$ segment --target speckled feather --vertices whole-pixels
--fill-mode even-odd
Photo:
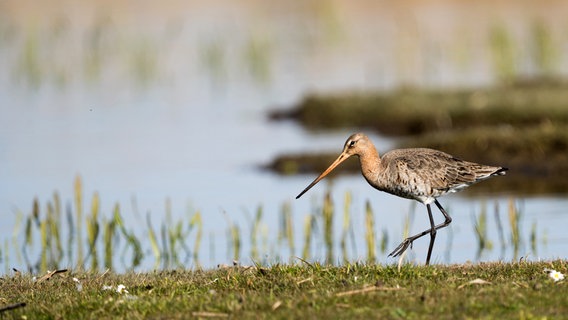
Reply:
[[[380,190],[406,198],[415,199],[423,203],[431,203],[436,198],[448,193],[457,192],[477,182],[488,178],[493,175],[503,174],[506,169],[499,167],[483,165],[459,159],[441,151],[424,148],[413,148],[409,149],[398,149],[385,153],[378,162],[376,158],[360,157],[362,167],[367,166],[376,166],[372,169],[362,170],[364,172],[374,172],[378,173],[366,179],[372,186]]]

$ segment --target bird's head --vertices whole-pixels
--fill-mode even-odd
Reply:
[[[300,197],[337,167],[340,164],[350,157],[354,155],[358,156],[365,152],[371,142],[365,134],[361,133],[357,133],[350,136],[345,143],[342,153],[338,157],[327,169],[323,172],[309,185],[296,197],[296,199],[300,198]]]

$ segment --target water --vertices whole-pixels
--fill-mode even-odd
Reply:
[[[295,225],[296,255],[301,251],[304,219],[327,187],[323,182],[298,201],[293,199],[314,176],[283,177],[257,169],[278,154],[289,152],[332,150],[339,152],[346,137],[357,128],[310,133],[292,122],[272,123],[266,121],[267,111],[292,105],[311,92],[329,93],[354,89],[387,89],[406,84],[441,87],[490,85],[503,75],[492,69],[491,47],[476,37],[489,38],[493,24],[505,27],[515,46],[530,47],[530,27],[544,17],[556,51],[566,47],[556,30],[564,17],[559,12],[562,2],[534,10],[515,9],[516,15],[508,15],[511,3],[494,11],[494,20],[479,25],[475,19],[484,12],[456,6],[414,5],[409,15],[403,5],[354,5],[349,2],[283,2],[275,7],[271,4],[234,4],[221,2],[204,5],[172,3],[158,7],[136,5],[137,10],[119,11],[120,5],[99,8],[97,3],[50,7],[41,13],[24,4],[2,3],[0,31],[0,216],[5,220],[0,226],[4,246],[8,246],[16,221],[16,212],[30,213],[34,196],[44,206],[56,189],[66,204],[72,202],[75,175],[82,176],[86,208],[95,190],[101,195],[101,215],[110,217],[114,203],[120,203],[124,217],[132,228],[143,228],[147,211],[157,225],[165,219],[165,199],[171,199],[173,220],[181,219],[198,210],[203,214],[204,232],[201,262],[206,268],[230,261],[226,234],[229,220],[239,224],[243,234],[242,262],[250,263],[248,235],[255,210],[261,204],[264,210],[263,225],[273,248],[282,203],[291,202]],[[522,235],[526,238],[520,254],[535,258],[557,258],[568,254],[562,226],[568,218],[566,197],[524,197]],[[353,215],[354,231],[364,230],[364,203],[369,199],[375,211],[376,233],[388,229],[390,251],[402,238],[403,221],[411,206],[410,201],[376,192],[359,176],[336,178],[332,191],[338,208],[334,228],[341,234],[341,200],[346,189],[354,193]],[[457,194],[441,201],[455,218],[450,231],[440,231],[433,259],[442,263],[475,260],[476,243],[470,215],[480,213],[480,198],[462,198]],[[487,198],[491,239],[497,247],[492,207],[496,200],[506,226],[507,197]],[[542,71],[531,57],[522,54],[516,57],[515,73],[532,74]],[[428,224],[424,208],[418,204],[412,232],[422,231]],[[531,253],[527,239],[532,223],[537,222],[538,253]],[[482,256],[482,260],[511,259],[513,254],[495,249]],[[366,259],[362,236],[358,237],[351,259]],[[417,261],[424,260],[428,242],[424,240],[414,246]],[[371,134],[380,151],[393,146],[391,140]],[[554,72],[567,75],[567,61],[561,60],[554,63]],[[19,266],[13,247],[9,246],[10,267]],[[152,255],[148,253],[141,269],[153,268]],[[483,55],[469,54],[467,49],[485,50]],[[321,249],[313,253],[316,259],[325,257]],[[393,262],[383,255],[379,253],[379,262]],[[451,242],[451,250],[446,254],[442,247]]]

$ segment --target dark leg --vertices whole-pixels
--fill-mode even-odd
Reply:
[[[449,225],[452,220],[448,213],[446,212],[437,200],[434,202],[444,216],[446,220],[442,223],[413,236],[406,238],[394,251],[389,254],[389,258],[391,256],[396,257],[400,255],[405,251],[406,251],[408,247],[412,245],[413,241],[425,235],[432,233],[432,229],[434,229],[434,232]],[[427,265],[429,262],[429,258],[431,251],[432,246],[433,248],[433,240],[431,240],[427,261]],[[429,216],[431,219],[431,224],[433,224],[433,220],[430,209],[429,204],[427,207],[429,212]]]
[[[427,257],[425,264],[425,265],[429,265],[430,260],[432,251],[436,236],[436,232],[437,233],[433,217],[431,210],[430,204],[427,204],[427,209],[429,217],[431,227],[430,232],[430,240],[428,252]]]

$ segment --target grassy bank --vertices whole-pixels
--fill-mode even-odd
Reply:
[[[563,273],[568,272],[566,261],[558,260],[549,262],[532,262],[421,266],[404,265],[398,270],[396,266],[353,264],[338,266],[325,266],[317,264],[277,265],[265,268],[247,267],[229,267],[208,271],[175,270],[140,274],[86,273],[64,272],[54,275],[49,279],[32,280],[30,275],[13,274],[0,279],[1,306],[25,303],[24,307],[3,311],[0,315],[16,318],[41,319],[53,318],[82,319],[126,318],[130,319],[157,318],[219,317],[254,318],[331,318],[444,319],[511,319],[559,318],[568,314],[568,289],[566,280],[555,282],[546,274],[545,269],[554,269]],[[126,291],[117,292],[118,285],[124,285]]]
[[[290,110],[275,112],[269,116],[273,119],[291,118],[310,129],[319,129],[349,127],[368,128],[386,135],[401,136],[480,127],[500,126],[505,124],[520,128],[549,122],[568,125],[568,84],[561,81],[544,81],[518,82],[510,85],[479,89],[447,90],[403,89],[386,92],[358,92],[328,95],[310,95]]]

